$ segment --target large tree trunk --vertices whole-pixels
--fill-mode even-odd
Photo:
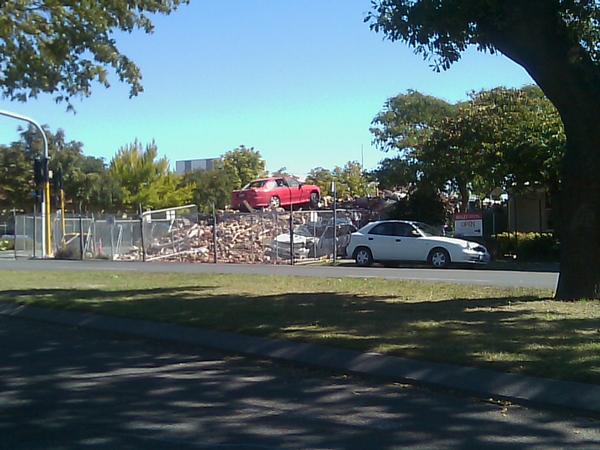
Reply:
[[[565,123],[568,139],[568,149],[564,163],[561,209],[561,271],[556,296],[560,299],[600,298],[600,116],[590,115],[589,109],[584,108],[572,117],[565,117]]]
[[[561,230],[561,271],[556,294],[557,299],[600,298],[600,69],[557,15],[555,3],[545,0],[507,2],[503,11],[506,20],[500,29],[493,24],[484,24],[484,28],[494,45],[504,54],[525,68],[557,108],[564,122],[567,139],[567,150],[563,165],[560,221],[556,224]]]

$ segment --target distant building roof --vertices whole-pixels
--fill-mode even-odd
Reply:
[[[204,158],[202,159],[196,159],[176,161],[176,173],[180,175],[184,175],[196,171],[202,171],[211,170],[215,167],[215,162],[220,160],[222,158]]]

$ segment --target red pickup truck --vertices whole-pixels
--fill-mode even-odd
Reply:
[[[237,190],[232,193],[232,203],[231,205],[233,209],[246,209],[246,202],[252,209],[261,209],[259,208],[305,205],[315,208],[317,207],[320,199],[320,188],[315,185],[305,184],[292,177],[271,177],[256,180],[249,183],[240,190]]]

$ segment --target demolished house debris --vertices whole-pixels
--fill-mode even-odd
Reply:
[[[141,243],[127,247],[123,246],[113,258],[117,260],[158,260],[170,262],[193,262],[204,263],[215,262],[249,264],[266,264],[289,263],[290,257],[290,240],[293,242],[294,260],[327,258],[332,256],[334,245],[333,216],[331,211],[304,211],[291,213],[280,210],[274,211],[247,213],[219,212],[216,216],[217,224],[215,237],[213,224],[211,218],[174,217],[153,219],[144,222],[144,241],[145,255],[141,250]],[[342,255],[349,241],[349,235],[358,228],[368,221],[367,214],[355,211],[339,211],[337,220],[336,235],[338,255]]]

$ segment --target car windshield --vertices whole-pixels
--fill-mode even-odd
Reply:
[[[430,225],[423,223],[417,222],[412,224],[421,231],[424,235],[428,237],[431,236],[443,236],[443,232],[440,230]]]
[[[303,225],[299,225],[301,226],[296,226],[294,229],[294,234],[306,237],[314,237],[314,235],[309,229],[309,228]]]

